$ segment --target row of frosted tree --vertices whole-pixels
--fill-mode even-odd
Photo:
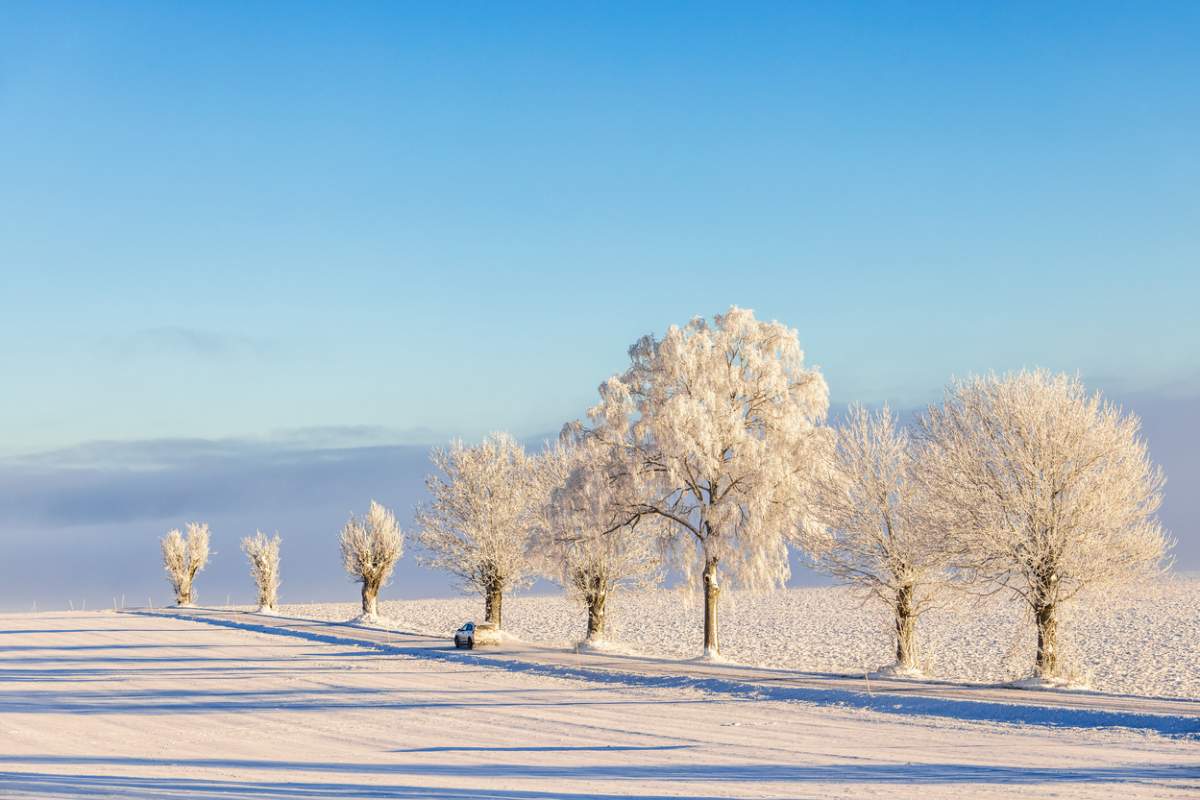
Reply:
[[[1036,624],[1036,675],[1053,679],[1063,670],[1057,635],[1061,608],[1086,589],[1129,583],[1163,569],[1171,543],[1156,518],[1165,477],[1151,462],[1136,417],[1091,393],[1074,377],[1033,370],[957,380],[914,422],[903,426],[887,408],[874,412],[853,405],[838,426],[828,425],[828,388],[820,372],[806,366],[796,331],[735,307],[710,321],[700,318],[632,345],[628,370],[605,381],[585,419],[566,424],[558,441],[530,454],[508,434],[493,434],[476,446],[458,442],[431,452],[437,471],[427,479],[430,500],[415,511],[423,563],[450,573],[483,598],[486,621],[500,628],[504,596],[540,575],[560,583],[587,611],[587,641],[603,640],[608,599],[622,589],[650,587],[672,571],[703,594],[704,655],[719,654],[718,613],[725,583],[751,589],[779,588],[789,579],[789,546],[811,566],[875,596],[894,616],[896,672],[918,672],[916,625],[929,607],[999,590],[1021,599]],[[378,594],[403,552],[404,536],[391,512],[373,502],[365,518],[350,518],[340,537],[344,568],[362,585],[363,615],[374,619]],[[185,538],[175,530],[163,542],[164,557],[181,603],[191,602],[191,579],[207,555],[207,529],[196,528]],[[259,534],[243,541],[265,610],[274,609],[280,540]]]

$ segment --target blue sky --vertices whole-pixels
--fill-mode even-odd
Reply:
[[[1147,388],[1197,372],[1200,195],[1199,9],[1192,4],[980,8],[785,4],[760,7],[553,5],[506,9],[487,4],[418,11],[395,4],[32,4],[8,6],[0,35],[0,332],[17,346],[1,355],[10,411],[0,421],[3,448],[29,450],[98,438],[249,435],[272,429],[348,423],[473,433],[497,426],[532,435],[577,414],[637,335],[738,303],[797,327],[811,360],[826,370],[835,399],[926,401],[951,373],[1036,363]]]
[[[102,440],[308,440],[321,432],[347,446],[422,444],[502,428],[531,438],[581,413],[639,335],[737,304],[797,327],[810,360],[826,372],[834,400],[915,406],[933,399],[950,375],[1037,365],[1080,372],[1091,385],[1191,416],[1200,392],[1200,147],[1200,6],[1192,3],[968,4],[583,4],[76,3],[7,3],[0,25],[0,336],[0,455],[11,458]]]

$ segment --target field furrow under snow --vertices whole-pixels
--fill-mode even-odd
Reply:
[[[1106,693],[1200,698],[1200,577],[1174,578],[1114,595],[1084,597],[1064,615],[1062,633],[1069,662],[1079,682]],[[722,654],[735,662],[809,672],[866,673],[891,661],[891,622],[883,608],[843,588],[794,588],[770,593],[725,592],[721,601]],[[997,596],[930,612],[921,622],[919,634],[927,675],[946,680],[989,683],[1027,676],[1033,663],[1033,632],[1022,606]],[[630,650],[652,656],[691,658],[701,651],[701,612],[695,593],[663,590],[614,595],[609,610],[612,638]],[[505,600],[505,629],[525,641],[561,645],[577,642],[584,632],[585,612],[564,596],[515,596]],[[482,604],[476,598],[382,601],[381,611],[397,629],[446,636],[466,620],[481,618]],[[360,611],[354,603],[286,604],[283,614],[332,621],[353,619]]]

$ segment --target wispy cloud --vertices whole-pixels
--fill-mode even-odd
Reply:
[[[263,358],[275,353],[277,348],[268,341],[238,334],[180,326],[161,326],[138,330],[122,339],[117,346],[119,354],[127,358],[172,356],[180,356],[201,359],[218,359],[235,357]]]
[[[0,521],[42,528],[162,520],[180,516],[238,512],[255,517],[335,502],[341,513],[361,504],[368,494],[411,497],[420,492],[424,472],[428,470],[427,448],[418,444],[306,449],[272,446],[261,442],[166,440],[153,442],[97,444],[36,459],[6,459],[0,463],[0,491],[8,500],[0,509]]]
[[[312,427],[284,429],[253,437],[203,438],[165,438],[127,441],[97,440],[52,450],[8,456],[0,459],[0,474],[19,472],[34,474],[91,470],[137,472],[247,463],[284,464],[320,459],[325,460],[350,451],[413,446],[423,449],[448,440],[448,436],[423,427],[400,429],[377,426],[316,426]]]
[[[1162,400],[1182,400],[1200,398],[1200,369],[1176,374],[1154,381],[1113,374],[1095,374],[1084,376],[1086,384],[1091,388],[1099,389],[1116,401],[1134,401],[1144,398],[1153,403]]]
[[[414,505],[424,498],[423,478],[431,469],[427,445],[388,442],[372,429],[319,428],[250,439],[173,439],[132,442],[96,442],[46,453],[0,459],[0,564],[10,565],[0,589],[0,608],[21,606],[37,598],[43,605],[70,596],[106,596],[111,586],[135,596],[163,595],[157,540],[168,529],[197,518],[212,523],[216,555],[203,583],[218,597],[246,590],[245,569],[236,542],[256,529],[282,532],[285,543],[285,586],[297,597],[335,597],[350,593],[336,557],[336,533],[351,511],[362,511],[373,498],[393,508],[407,529]],[[425,593],[446,589],[446,579],[405,563],[406,587],[421,581]],[[37,566],[55,562],[62,568],[46,571]]]
[[[331,426],[280,431],[259,437],[216,439],[166,439],[126,442],[94,442],[38,454],[0,458],[0,563],[10,567],[0,585],[0,608],[61,601],[68,596],[110,597],[113,589],[144,598],[149,592],[161,599],[163,590],[157,540],[167,529],[194,518],[212,522],[218,555],[203,581],[211,596],[224,598],[226,591],[249,600],[249,585],[236,541],[258,528],[281,532],[285,542],[285,595],[296,600],[354,596],[337,562],[336,533],[352,509],[361,511],[372,498],[394,508],[404,527],[411,529],[413,505],[425,498],[423,479],[433,468],[428,459],[429,444],[444,443],[450,438],[424,429],[403,430],[367,426]],[[1153,458],[1165,468],[1169,481],[1161,518],[1178,540],[1177,565],[1184,570],[1200,567],[1200,496],[1191,490],[1200,477],[1200,453],[1195,446],[1200,397],[1142,396],[1117,399],[1142,417]],[[395,593],[413,596],[449,591],[450,584],[443,575],[419,568],[407,557],[397,575]],[[36,567],[47,562],[61,565],[52,571]],[[535,448],[545,436],[525,443]]]

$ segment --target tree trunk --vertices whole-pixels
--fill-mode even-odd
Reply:
[[[719,655],[718,634],[718,601],[720,590],[717,579],[717,570],[718,558],[709,556],[706,560],[703,576],[705,599],[704,626],[704,655],[709,656]]]
[[[913,585],[905,584],[898,589],[895,606],[896,656],[897,667],[907,670],[918,670],[916,660],[915,637],[916,619],[913,606]]]
[[[498,629],[502,629],[502,591],[496,584],[492,584],[487,590],[485,596],[485,621],[492,624]]]
[[[377,601],[378,587],[374,582],[370,581],[364,580],[362,584],[362,611],[364,616],[371,617],[377,616]]]
[[[180,576],[179,584],[177,588],[177,605],[184,606],[189,606],[193,604],[194,592],[193,593],[194,578],[197,570],[189,567],[185,567],[184,571]]]
[[[1057,676],[1060,671],[1060,663],[1057,642],[1057,620],[1056,607],[1053,603],[1037,606],[1034,610],[1037,633],[1036,671],[1038,676],[1044,678]]]
[[[588,620],[586,640],[590,641],[594,639],[603,639],[606,631],[606,624],[605,609],[607,594],[599,577],[596,577],[586,599],[588,608]]]

